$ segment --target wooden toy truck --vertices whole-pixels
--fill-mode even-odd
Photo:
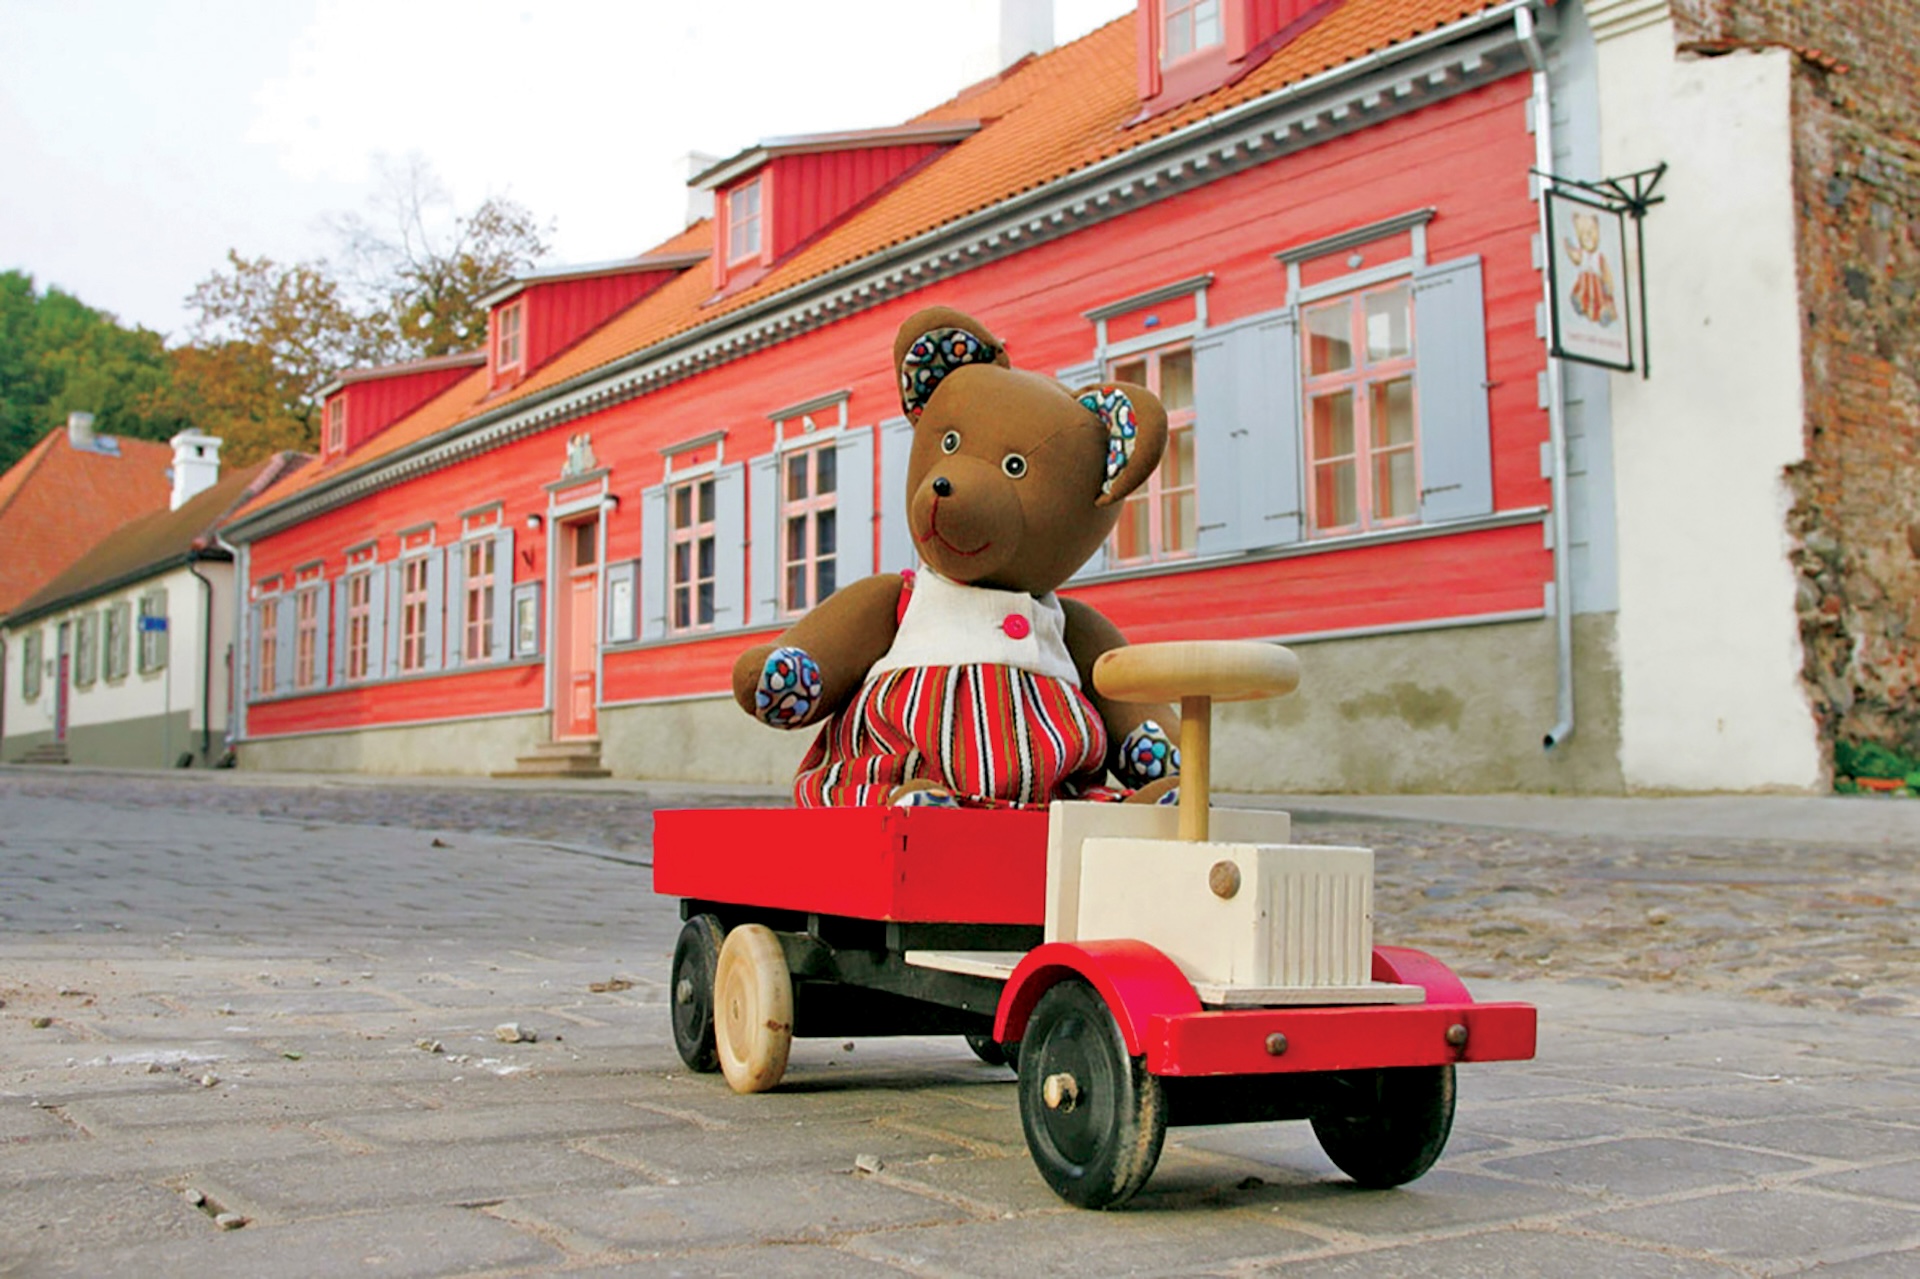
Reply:
[[[1049,812],[916,808],[664,810],[655,817],[655,891],[679,897],[684,921],[671,970],[675,1044],[690,1069],[721,1072],[738,1093],[768,1090],[782,1079],[792,1038],[960,1033],[983,1059],[1017,1067],[1020,1116],[1031,1155],[1044,1180],[1068,1202],[1096,1209],[1124,1204],[1151,1176],[1168,1126],[1307,1118],[1330,1159],[1362,1186],[1391,1187],[1421,1176],[1438,1157],[1452,1128],[1455,1064],[1532,1057],[1536,1010],[1523,1003],[1476,1003],[1449,969],[1423,952],[1373,944],[1371,851],[1292,844],[1288,815],[1208,806],[1210,702],[1291,692],[1298,679],[1294,655],[1270,644],[1141,644],[1104,655],[1094,672],[1101,692],[1134,701],[1181,701],[1183,773],[1179,807],[1055,802]]]

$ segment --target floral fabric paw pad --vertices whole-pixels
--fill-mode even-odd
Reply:
[[[1167,776],[1177,775],[1180,771],[1180,752],[1156,720],[1147,719],[1123,738],[1117,774],[1126,785],[1137,788]]]
[[[815,660],[803,650],[796,647],[785,647],[774,650],[766,660],[755,696],[756,716],[764,722],[775,727],[790,728],[800,725],[817,704],[822,690],[821,672]]]

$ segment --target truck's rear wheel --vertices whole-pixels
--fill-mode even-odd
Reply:
[[[720,950],[715,977],[715,1043],[719,1065],[730,1087],[739,1094],[765,1091],[776,1086],[784,1075],[791,1044],[794,1018],[792,981],[778,938],[762,924],[744,924],[729,932]]]
[[[1449,1137],[1455,1109],[1455,1071],[1452,1065],[1345,1071],[1329,1082],[1326,1103],[1311,1118],[1313,1129],[1323,1149],[1334,1164],[1363,1187],[1384,1189],[1410,1182],[1425,1173],[1439,1157]]]

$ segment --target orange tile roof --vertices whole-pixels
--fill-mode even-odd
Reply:
[[[163,507],[117,528],[15,609],[14,618],[24,620],[50,613],[181,563],[190,550],[205,551],[210,547],[214,528],[236,504],[287,470],[298,468],[308,459],[305,455],[280,451],[248,467],[233,471],[174,510]]]
[[[55,427],[0,479],[0,618],[5,616],[127,522],[168,506],[172,449],[163,443],[117,437],[119,456],[71,448],[65,427]]]
[[[1137,83],[1135,15],[1124,16],[1072,43],[1025,61],[915,118],[914,123],[979,119],[984,127],[808,244],[748,288],[715,300],[710,272],[692,268],[606,323],[512,388],[482,401],[470,378],[330,467],[308,468],[239,512],[246,517],[341,473],[383,458],[473,415],[526,399],[639,351],[1241,104],[1496,6],[1502,0],[1348,0],[1240,79],[1130,128],[1141,109]],[[649,253],[710,247],[712,224],[702,220]]]

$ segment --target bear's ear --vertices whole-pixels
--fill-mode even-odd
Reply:
[[[1106,432],[1108,445],[1101,494],[1094,505],[1105,506],[1124,498],[1145,482],[1159,464],[1167,439],[1167,420],[1164,408],[1155,395],[1144,387],[1123,383],[1105,383],[1074,392],[1076,399],[1097,417]]]
[[[986,363],[1009,367],[1004,345],[977,321],[952,308],[938,307],[921,310],[907,320],[898,331],[893,349],[904,411],[910,420],[917,422],[937,387],[951,372],[967,364]]]

